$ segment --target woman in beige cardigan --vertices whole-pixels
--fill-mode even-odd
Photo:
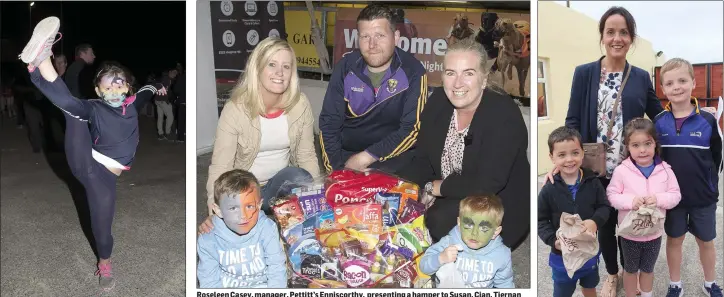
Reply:
[[[241,80],[235,87],[219,118],[207,185],[207,191],[209,215],[213,213],[214,194],[213,187],[215,180],[223,173],[233,169],[241,169],[249,171],[254,174],[262,185],[263,210],[269,214],[269,200],[279,194],[284,194],[291,190],[292,185],[308,183],[319,175],[319,167],[314,145],[313,128],[313,115],[310,103],[300,90],[295,53],[287,41],[271,37],[260,42],[247,60],[246,71]]]

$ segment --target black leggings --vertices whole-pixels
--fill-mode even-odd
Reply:
[[[618,215],[618,211],[612,207],[608,221],[598,229],[599,243],[600,248],[606,268],[608,274],[613,275],[618,273],[619,268],[616,257],[617,251],[617,244],[618,246],[618,250],[621,266],[624,267],[624,261],[623,252],[620,243],[620,238],[615,236]],[[611,180],[604,178],[599,178],[604,187],[607,187]]]
[[[98,253],[99,259],[109,259],[112,253],[113,241],[111,230],[115,207],[116,193],[116,182],[117,176],[111,172],[103,165],[94,160],[92,156],[92,142],[89,128],[87,123],[64,113],[66,121],[65,146],[65,152],[69,166],[73,174],[85,188],[91,219],[91,226]]]

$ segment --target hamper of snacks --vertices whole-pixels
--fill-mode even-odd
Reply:
[[[365,287],[414,288],[429,286],[430,277],[419,271],[419,259],[432,241],[424,224],[425,206],[418,201],[419,186],[379,171],[358,172],[350,170],[340,170],[334,172],[322,182],[295,188],[290,195],[273,199],[271,203],[275,218],[280,227],[291,272],[289,286],[297,288],[361,288]]]

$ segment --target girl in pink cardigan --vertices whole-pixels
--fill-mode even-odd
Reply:
[[[618,219],[619,225],[629,212],[638,210],[641,206],[654,204],[663,212],[676,206],[682,198],[677,180],[668,163],[662,161],[659,157],[660,145],[657,140],[655,127],[650,120],[642,118],[635,118],[628,123],[624,130],[624,161],[614,170],[611,181],[607,189],[607,195],[612,207],[618,210]],[[658,256],[662,240],[662,231],[654,235],[643,237],[636,237],[622,236],[619,241],[623,251],[624,263],[624,287],[627,297],[636,296],[637,286],[637,274],[640,270],[638,281],[642,297],[649,297],[652,293],[654,265]]]

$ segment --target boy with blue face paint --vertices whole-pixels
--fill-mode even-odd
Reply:
[[[198,263],[197,274],[200,288],[287,288],[286,254],[283,249],[276,223],[261,212],[262,203],[259,183],[251,172],[236,169],[222,174],[214,183],[214,216],[212,220],[214,227],[211,232],[199,236],[197,242]]]
[[[141,88],[135,95],[131,94],[128,81],[131,76],[121,65],[106,63],[95,76],[95,91],[102,99],[81,100],[73,96],[54,68],[50,58],[52,54],[52,46],[56,41],[60,24],[58,17],[50,17],[43,20],[35,27],[32,37],[20,55],[20,59],[27,64],[32,82],[52,103],[64,112],[66,125],[65,136],[65,154],[72,173],[85,188],[91,217],[91,225],[97,250],[99,283],[102,291],[110,291],[115,285],[110,258],[113,247],[113,240],[111,229],[115,209],[116,189],[116,178],[125,170],[129,170],[134,158],[139,141],[138,128],[138,114],[132,104],[142,105],[156,94],[166,94],[162,86],[147,85]]]
[[[420,264],[420,271],[429,275],[436,274],[437,285],[441,286],[439,280],[455,278],[467,288],[514,288],[511,254],[510,249],[504,245],[502,239],[499,235],[502,230],[501,226],[504,210],[500,198],[494,195],[487,196],[471,196],[464,199],[460,202],[460,210],[458,220],[458,226],[454,227],[449,233],[427,249],[421,259]],[[446,265],[452,265],[451,269],[441,269]]]

